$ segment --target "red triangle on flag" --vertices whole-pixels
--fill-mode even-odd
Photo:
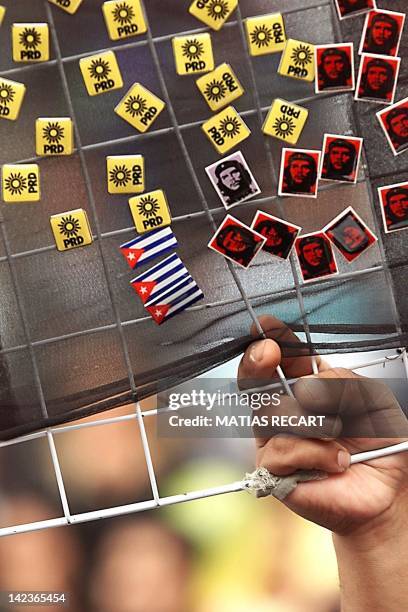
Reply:
[[[156,304],[158,305],[151,306],[146,308],[146,309],[150,314],[155,321],[160,325],[163,321],[165,318],[170,307],[169,305],[162,305]]]
[[[137,282],[131,283],[137,293],[141,299],[143,303],[146,303],[150,296],[156,286],[157,282],[155,281],[150,281],[146,282]]]
[[[129,265],[132,269],[136,267],[138,261],[145,251],[142,249],[126,248],[122,248],[121,250]]]

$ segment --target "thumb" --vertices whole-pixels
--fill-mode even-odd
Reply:
[[[281,351],[278,344],[273,339],[266,339],[255,342],[248,347],[241,360],[238,370],[238,384],[240,389],[246,389],[264,384],[269,384],[276,375],[276,369],[281,360]]]

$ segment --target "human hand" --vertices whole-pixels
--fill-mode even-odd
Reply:
[[[259,320],[269,339],[256,342],[248,348],[239,365],[238,380],[241,388],[246,388],[258,380],[264,381],[276,379],[276,369],[279,364],[288,378],[300,378],[293,388],[295,399],[284,397],[278,410],[282,415],[287,411],[293,414],[326,414],[327,428],[306,438],[290,435],[257,436],[257,465],[267,468],[271,473],[282,476],[290,474],[299,469],[317,469],[328,473],[328,479],[301,483],[283,502],[298,514],[339,534],[349,534],[371,529],[403,505],[406,511],[408,500],[408,453],[394,455],[350,466],[350,454],[388,446],[408,437],[408,422],[396,399],[386,385],[357,375],[347,369],[331,369],[316,355],[320,375],[312,377],[312,358],[294,346],[283,354],[275,339],[286,342],[299,342],[296,336],[281,322],[271,317],[263,317]],[[356,432],[361,432],[361,437],[342,437],[341,430],[345,428],[352,432],[354,426]],[[277,409],[271,406],[268,410],[269,414],[277,414]],[[374,437],[380,430],[383,437]]]

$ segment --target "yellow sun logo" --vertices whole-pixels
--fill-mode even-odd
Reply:
[[[198,60],[204,52],[204,47],[203,43],[196,39],[188,39],[182,47],[182,52],[183,56],[187,58],[190,61]]]
[[[135,16],[135,13],[133,7],[125,2],[116,5],[112,12],[113,18],[114,21],[122,26],[126,25],[131,23]]]
[[[26,28],[20,33],[19,37],[20,43],[25,49],[29,50],[33,50],[41,44],[41,34],[34,28]]]
[[[286,138],[289,136],[293,135],[295,128],[295,123],[292,118],[283,116],[276,118],[273,128],[277,136],[281,138]]]
[[[306,45],[299,44],[299,46],[294,48],[291,55],[291,61],[298,67],[304,68],[312,62],[313,58],[313,54],[309,47]]]
[[[226,88],[223,82],[218,80],[213,80],[212,82],[208,83],[204,91],[205,95],[208,100],[216,102],[220,101],[224,97],[226,92]]]
[[[80,222],[71,215],[67,217],[62,217],[61,221],[58,225],[61,234],[69,238],[76,236],[80,230]]]
[[[121,187],[125,187],[131,179],[131,173],[129,169],[124,165],[116,165],[110,172],[109,179],[114,185],[117,188]]]
[[[126,100],[125,104],[125,108],[126,112],[130,114],[133,117],[142,116],[146,112],[147,108],[147,101],[139,95],[131,96]]]
[[[207,12],[210,17],[215,20],[222,20],[227,18],[229,12],[229,8],[228,3],[224,0],[214,0],[207,6]]]
[[[55,144],[59,143],[59,141],[63,139],[64,135],[64,129],[59,123],[55,122],[49,122],[43,129],[43,136],[49,144]]]
[[[0,86],[0,104],[8,104],[14,101],[15,92],[11,85],[9,85],[5,83],[1,83]]]
[[[239,135],[241,127],[239,120],[235,117],[230,117],[228,116],[220,122],[220,131],[223,137],[232,138]]]
[[[264,24],[260,26],[256,26],[251,33],[251,42],[259,48],[266,47],[273,41],[273,37],[272,28],[268,27],[268,26]]]
[[[107,78],[111,70],[109,63],[101,58],[94,60],[92,60],[91,64],[88,69],[92,78],[98,81],[102,80]]]
[[[27,182],[25,177],[19,172],[15,173],[11,173],[5,180],[5,189],[10,192],[11,196],[21,195],[27,187]]]
[[[140,201],[137,206],[139,213],[140,214],[147,218],[154,216],[156,216],[160,209],[158,201],[154,198],[150,196],[145,196],[147,197],[142,197]]]

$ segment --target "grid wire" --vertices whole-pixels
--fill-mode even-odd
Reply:
[[[143,421],[144,417],[158,414],[158,409],[141,412],[140,404],[136,402],[134,414],[86,423],[52,428],[0,443],[0,448],[45,436],[48,442],[62,506],[64,517],[0,529],[0,536],[26,532],[140,511],[166,505],[242,490],[241,482],[196,492],[160,498],[147,436]],[[53,434],[93,426],[104,426],[121,421],[133,420],[137,418],[153,497],[150,501],[74,515],[70,515],[68,499],[63,482],[63,477],[56,450]],[[105,234],[101,233],[96,204],[83,150],[136,140],[139,135],[88,145],[83,147],[64,68],[64,62],[87,57],[89,52],[62,58],[58,37],[50,5],[44,0],[48,18],[53,35],[57,59],[43,64],[58,66],[66,99],[73,121],[78,151],[90,205],[94,216],[97,240],[116,323],[55,338],[34,342],[30,339],[29,326],[13,261],[15,258],[55,249],[51,246],[12,255],[4,221],[0,223],[5,246],[6,256],[0,259],[8,262],[27,343],[12,349],[3,349],[0,354],[28,348],[33,368],[43,416],[47,417],[48,413],[34,347],[63,339],[110,329],[117,329],[120,336],[131,390],[136,400],[137,389],[130,360],[129,351],[123,331],[123,326],[137,323],[149,317],[122,322],[114,298],[114,293],[101,242],[101,237],[122,234],[134,228],[129,228]],[[150,134],[153,138],[159,132],[175,132],[188,169],[199,196],[203,209],[209,220],[214,230],[217,228],[213,215],[213,210],[209,207],[195,170],[182,134],[182,129],[201,124],[201,121],[179,126],[156,50],[155,43],[173,38],[174,34],[154,38],[148,28],[147,39],[104,49],[109,50],[127,49],[145,45],[149,46],[173,126]],[[224,301],[192,307],[191,311],[236,301],[242,301],[260,334],[264,335],[254,311],[251,300],[272,295],[271,292],[257,296],[248,296],[231,262],[226,262],[241,296],[239,300]],[[295,288],[288,291],[296,294],[307,340],[311,342],[310,329],[293,253],[290,260]],[[261,106],[252,59],[246,54],[256,104],[256,108],[239,113],[245,115],[257,114],[261,127],[263,122],[263,113],[269,108]],[[385,269],[392,284],[382,244],[380,239],[382,266],[339,275],[343,278]],[[277,177],[269,141],[264,139],[265,150],[275,184]],[[246,45],[242,15],[239,6],[237,12],[238,20],[227,23],[225,27],[239,26],[244,46]],[[303,9],[283,10],[284,14],[326,6],[332,3],[320,3]],[[386,363],[388,357],[357,366],[354,370],[379,363]],[[336,30],[336,38],[340,40],[340,26],[334,16],[332,6],[332,21]],[[408,379],[408,361],[405,349],[398,357],[402,359]],[[207,31],[208,27],[182,32],[178,36]],[[31,67],[13,69],[0,73],[2,77]],[[283,216],[282,198],[263,198],[269,201],[275,199]],[[282,371],[280,377],[285,389],[289,389],[289,382]],[[393,294],[395,322],[399,331],[401,330]],[[314,99],[315,95],[294,101],[301,104]],[[41,158],[34,157],[17,163],[36,161]],[[371,205],[373,207],[373,193],[369,188]],[[180,219],[189,219],[191,215],[182,215]],[[354,122],[359,124],[354,113]],[[363,178],[362,182],[370,182]]]

